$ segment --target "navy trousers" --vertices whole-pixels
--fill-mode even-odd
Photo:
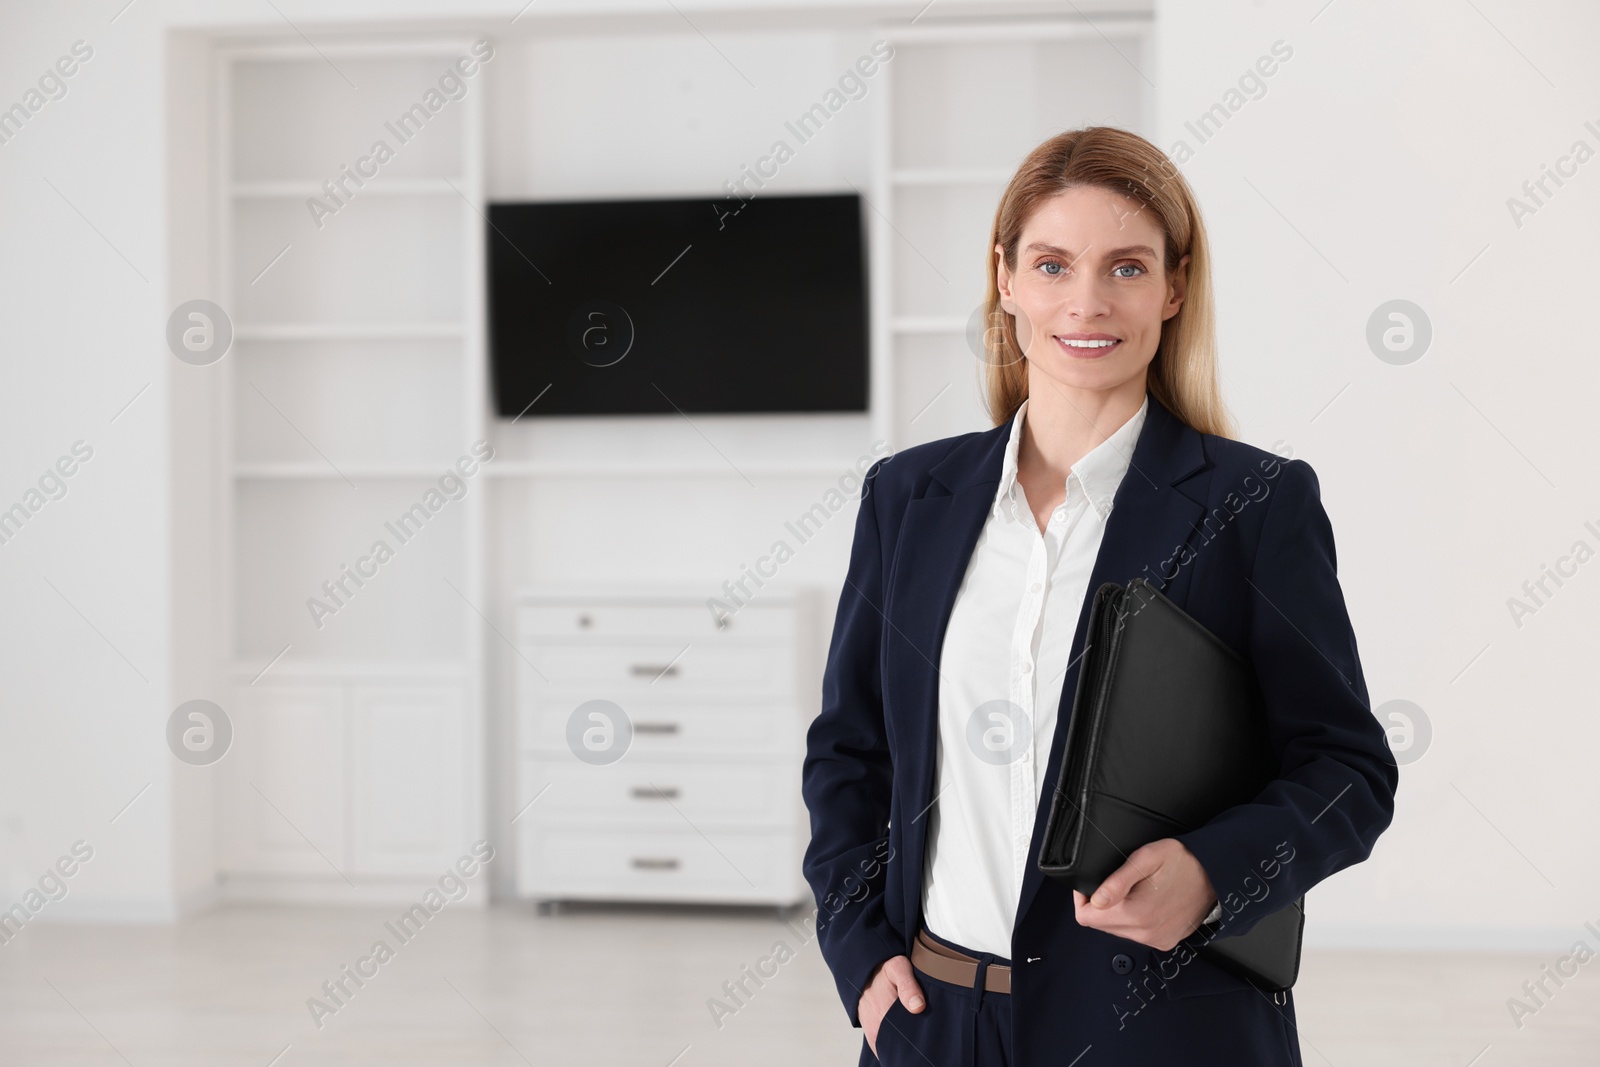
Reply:
[[[931,977],[918,969],[914,973],[927,1001],[922,1012],[912,1013],[896,999],[887,1012],[878,1030],[876,1059],[863,1037],[859,1067],[1009,1067],[1013,1060],[1011,1049],[1012,1004],[1010,995],[983,990],[982,967],[986,962],[1010,966],[1008,959],[974,951],[929,932],[935,941],[980,960],[980,976],[974,988],[966,988]]]

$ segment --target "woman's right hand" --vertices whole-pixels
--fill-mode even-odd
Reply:
[[[915,978],[909,957],[898,954],[879,965],[858,1003],[858,1014],[870,1048],[876,1057],[876,1042],[883,1019],[893,1002],[899,1000],[910,1013],[921,1013],[925,1007],[925,998]]]

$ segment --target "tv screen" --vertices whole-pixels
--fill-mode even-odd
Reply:
[[[866,411],[868,394],[868,340],[865,250],[859,195],[755,196],[748,200],[679,199],[494,203],[488,208],[489,338],[496,410],[504,418],[620,414],[819,412]]]

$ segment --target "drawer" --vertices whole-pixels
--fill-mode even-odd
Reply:
[[[517,608],[517,628],[521,637],[563,639],[590,637],[683,637],[682,643],[725,636],[781,640],[790,640],[796,631],[794,610],[786,606],[753,604],[737,610],[720,625],[704,601],[640,603],[609,603],[577,601],[526,603]]]
[[[535,796],[540,797],[522,818],[536,823],[601,822],[613,825],[657,823],[672,829],[704,830],[725,825],[792,824],[798,810],[800,771],[798,760],[782,763],[728,762],[724,763],[656,762],[627,758],[609,765],[590,765],[571,758],[564,760],[523,759],[519,784],[519,806]]]
[[[730,693],[790,695],[796,683],[795,651],[789,645],[717,644],[707,642],[613,644],[527,644],[519,650],[538,673],[525,691],[537,697],[542,684],[576,689],[622,702],[628,692],[662,695]]]
[[[518,888],[521,895],[549,899],[659,900],[787,903],[800,899],[802,892],[799,845],[794,834],[722,833],[706,837],[687,828],[683,831],[627,831],[601,832],[530,826],[525,828],[519,841]]]
[[[793,704],[783,702],[735,701],[674,701],[642,696],[618,703],[634,727],[627,759],[665,755],[768,754],[797,753],[803,749],[805,726]],[[567,723],[574,710],[591,698],[585,692],[573,691],[566,700],[552,694],[525,703],[519,712],[519,749],[564,753],[568,752]]]

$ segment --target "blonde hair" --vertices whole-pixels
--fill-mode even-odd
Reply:
[[[1024,159],[1006,189],[997,208],[987,251],[984,347],[987,409],[996,426],[1011,419],[1028,394],[1026,362],[1017,338],[1014,318],[1002,308],[993,259],[995,246],[1001,246],[1008,269],[1015,272],[1023,226],[1042,202],[1072,187],[1097,186],[1133,200],[1148,210],[1164,234],[1164,269],[1170,277],[1185,254],[1189,255],[1186,296],[1178,312],[1163,323],[1157,351],[1148,370],[1149,392],[1179,419],[1197,431],[1232,437],[1233,428],[1219,389],[1209,248],[1198,205],[1182,175],[1162,151],[1141,136],[1115,127],[1093,126],[1059,133],[1039,145]]]

